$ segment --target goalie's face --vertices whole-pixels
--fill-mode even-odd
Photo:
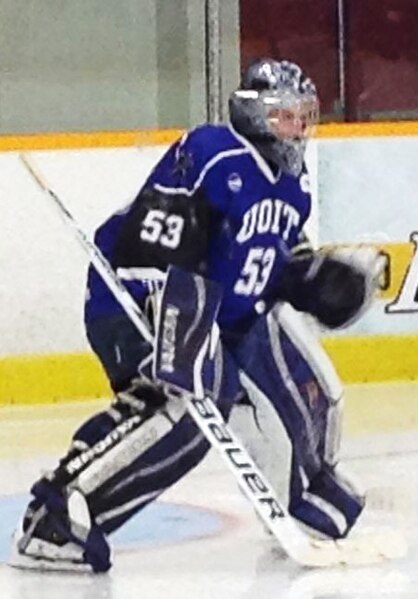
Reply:
[[[313,134],[319,118],[319,112],[318,101],[316,97],[298,98],[291,94],[273,94],[270,92],[262,97],[263,106],[265,111],[265,117],[271,131],[279,140],[306,140]]]
[[[299,94],[292,90],[284,90],[270,91],[260,94],[263,108],[265,121],[270,132],[277,141],[274,146],[278,159],[283,170],[289,174],[297,176],[302,172],[305,151],[308,138],[313,135],[319,116],[318,100],[316,94]]]
[[[306,77],[300,68],[296,64],[285,61],[278,62],[270,59],[262,59],[250,67],[243,76],[240,88],[231,94],[229,104],[231,122],[234,128],[252,142],[268,162],[277,166],[280,170],[293,176],[299,176],[302,171],[307,139],[312,135],[319,118],[319,104],[316,88],[310,78]]]

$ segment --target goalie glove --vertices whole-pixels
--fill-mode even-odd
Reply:
[[[311,314],[322,324],[331,329],[346,327],[356,321],[369,308],[379,286],[379,282],[386,264],[386,258],[374,248],[369,245],[359,247],[344,247],[318,251],[293,257],[286,263],[278,291],[278,299],[289,302],[295,309]]]

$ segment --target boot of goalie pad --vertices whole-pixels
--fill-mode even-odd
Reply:
[[[326,465],[314,476],[309,480],[303,469],[295,461],[292,470],[292,478],[289,508],[289,513],[310,530],[312,534],[320,538],[327,537],[338,539],[346,537],[356,522],[365,507],[365,498],[353,484],[339,473],[338,468],[331,468]]]
[[[302,316],[285,303],[277,306],[265,317],[261,317],[234,351],[234,355],[242,369],[241,380],[253,409],[246,411],[247,416],[254,414],[255,424],[251,427],[242,426],[244,440],[249,442],[244,430],[253,431],[253,437],[250,441],[250,450],[255,460],[272,481],[278,495],[296,518],[303,522],[309,522],[312,528],[334,538],[344,536],[354,523],[361,511],[364,502],[360,493],[345,481],[338,490],[340,479],[334,472],[339,458],[342,404],[342,387],[333,367],[313,332]],[[324,471],[336,484],[320,484],[320,476],[313,487],[309,488],[311,482]],[[259,355],[263,356],[262,362],[253,358]],[[243,407],[236,407],[234,411],[243,411]]]
[[[85,498],[79,490],[70,487],[60,488],[56,483],[44,478],[33,485],[31,492],[34,498],[29,504],[19,528],[14,535],[10,565],[31,569],[82,571],[106,572],[111,566],[109,546],[102,531],[93,521]]]

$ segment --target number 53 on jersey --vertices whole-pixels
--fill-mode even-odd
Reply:
[[[276,257],[276,250],[272,247],[254,247],[249,250],[243,267],[241,271],[240,277],[235,284],[234,288],[234,292],[239,295],[251,296],[259,296],[265,288],[270,276]]]

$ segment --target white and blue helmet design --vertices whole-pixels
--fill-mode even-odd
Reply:
[[[239,89],[232,93],[229,100],[230,119],[234,128],[252,142],[267,160],[285,172],[297,177],[302,170],[307,140],[318,120],[318,98],[315,85],[302,71],[298,65],[288,61],[277,61],[270,59],[262,59],[250,66],[243,75]],[[290,135],[286,134],[285,122],[274,127],[274,122],[286,117],[303,124]]]

